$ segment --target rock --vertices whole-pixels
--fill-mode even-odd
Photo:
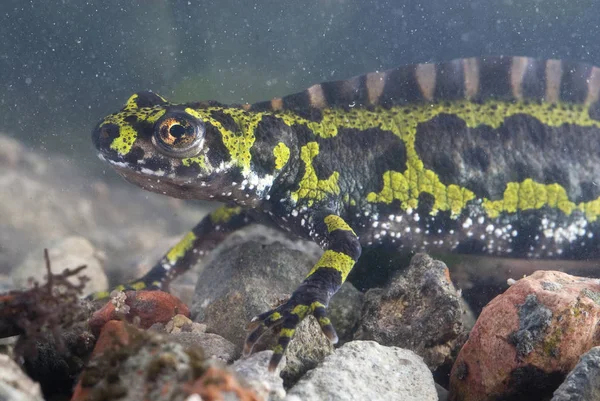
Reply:
[[[442,262],[434,260],[424,254],[417,254],[412,259],[408,269],[397,273],[385,289],[371,289],[366,294],[358,330],[355,335],[355,339],[364,340],[374,340],[383,345],[391,345],[409,349],[420,355],[432,370],[448,361],[458,339],[463,331],[461,302],[460,297],[450,280],[448,269]]]
[[[137,323],[142,328],[148,328],[156,323],[168,323],[175,315],[180,314],[185,316],[189,316],[189,311],[187,306],[171,294],[161,291],[128,291],[124,292],[116,292],[111,295],[111,300],[101,309],[95,312],[89,321],[89,325],[93,333],[98,334],[107,321],[125,318],[130,322],[137,318]]]
[[[490,400],[520,397],[524,399],[549,397],[575,365],[582,354],[600,342],[600,280],[571,276],[565,273],[550,271],[539,271],[513,285],[503,294],[497,297],[484,308],[466,343],[460,352],[451,373],[450,382],[450,400]]]
[[[30,379],[12,359],[6,355],[0,354],[0,400],[5,401],[44,401],[42,394],[40,385]]]
[[[87,266],[78,276],[85,276],[89,279],[83,291],[83,296],[99,291],[105,290],[108,286],[108,280],[102,266],[103,257],[86,238],[73,236],[63,239],[48,248],[49,256],[53,273],[57,274],[62,272],[65,269],[73,269],[83,265]],[[32,252],[26,257],[24,261],[11,272],[11,276],[14,284],[17,288],[24,288],[30,286],[29,279],[32,278],[38,282],[42,282],[47,274],[42,248]],[[68,279],[73,283],[77,283],[76,277],[73,276]]]
[[[197,346],[201,348],[207,358],[211,358],[219,360],[225,363],[231,363],[240,356],[236,349],[235,345],[217,334],[209,333],[183,332],[182,332],[169,335],[169,341],[173,341],[181,344],[187,347],[193,346]]]
[[[72,401],[95,399],[117,399],[128,400],[167,399],[177,401],[200,398],[205,401],[227,400],[252,401],[259,401],[254,391],[241,384],[232,372],[205,358],[203,351],[197,346],[186,347],[160,334],[139,329],[124,322],[112,320],[105,324],[95,347],[92,359],[82,374],[73,396]]]
[[[438,401],[447,401],[449,393],[445,388],[436,383],[435,385],[437,393]]]
[[[328,315],[336,330],[339,339],[338,346],[342,345],[346,342],[351,341],[357,328],[364,300],[364,294],[355,288],[350,282],[346,282],[335,295],[330,302],[328,310]]]
[[[285,401],[294,401],[298,400],[307,401],[334,400],[339,401],[354,400],[361,401],[365,400],[378,401],[398,400],[409,401],[437,401],[437,393],[431,373],[421,358],[411,351],[393,347],[382,346],[372,341],[352,341],[342,346],[329,356],[316,368],[310,371],[292,388],[288,392]]]
[[[171,320],[164,325],[164,331],[171,334],[176,334],[182,332],[187,332],[206,333],[206,325],[201,324],[193,322],[188,316],[181,314],[177,314],[171,318]]]
[[[184,315],[179,314],[173,317],[170,321],[165,324],[161,323],[155,323],[149,329],[168,334],[169,341],[175,341],[187,347],[196,346],[202,348],[207,358],[213,358],[228,363],[232,362],[240,356],[234,344],[220,336],[212,333],[206,333],[206,325],[194,322]]]
[[[296,383],[298,379],[308,371],[316,367],[325,357],[333,352],[334,348],[328,339],[324,336],[320,327],[316,319],[312,316],[307,316],[298,326],[285,354],[287,358],[286,366],[282,370],[281,374],[286,389]]]
[[[551,401],[596,401],[600,400],[600,347],[594,347],[580,358],[579,362],[571,372],[567,376],[565,380],[554,393],[554,395]]]
[[[282,368],[286,367],[286,358],[284,357],[278,366],[275,372],[268,372],[268,364],[273,353],[272,351],[262,351],[253,354],[247,358],[236,361],[232,367],[235,372],[253,389],[256,391],[257,395],[266,401],[280,401],[285,397],[286,393],[283,385],[283,381],[279,374]]]
[[[193,320],[207,324],[207,331],[217,333],[235,344],[238,352],[242,349],[247,333],[243,330],[252,317],[271,309],[287,299],[296,288],[321,254],[320,248],[312,242],[291,240],[280,232],[263,226],[253,226],[231,235],[210,255],[199,278],[191,311]],[[296,332],[286,354],[288,361],[288,378],[293,381],[300,374],[317,364],[323,356],[331,352],[332,346],[323,334],[314,319],[305,319]],[[254,348],[256,352],[275,345],[275,336],[269,331]]]

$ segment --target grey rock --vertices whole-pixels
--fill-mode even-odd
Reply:
[[[0,354],[0,400],[5,401],[43,401],[44,399],[42,395],[40,385],[32,381],[9,356]]]
[[[350,283],[346,282],[335,295],[330,302],[328,310],[328,315],[334,326],[338,335],[339,341],[338,345],[341,345],[348,341],[352,340],[354,334],[357,328],[364,299],[364,294],[358,290]]]
[[[334,348],[328,339],[324,336],[320,327],[316,319],[312,316],[307,316],[298,326],[285,354],[287,358],[287,362],[285,367],[281,373],[286,388],[288,388],[297,382],[300,377],[310,370],[316,367],[325,357],[333,352]]]
[[[103,260],[102,256],[87,239],[82,237],[73,236],[64,238],[48,248],[52,271],[55,274],[59,274],[65,269],[74,269],[85,264],[86,268],[78,275],[89,277],[82,294],[85,295],[108,288],[108,280],[102,266]],[[44,257],[42,249],[38,249],[30,253],[20,265],[12,271],[11,275],[14,285],[18,288],[23,288],[28,287],[28,279],[33,278],[40,283],[46,280],[42,279],[47,275]],[[69,280],[77,285],[78,281],[77,276],[72,276]]]
[[[458,346],[457,341],[464,341],[462,318],[461,300],[457,291],[449,280],[448,270],[444,263],[433,259],[424,254],[417,254],[412,259],[408,269],[398,272],[387,287],[383,289],[371,289],[366,294],[358,330],[355,335],[355,339],[366,340],[374,340],[383,345],[391,345],[409,349],[421,356],[432,370],[445,363],[449,362],[454,351]]]
[[[248,386],[255,390],[259,397],[267,401],[278,401],[284,399],[286,393],[283,385],[283,381],[279,374],[282,368],[286,368],[286,357],[283,358],[275,372],[268,372],[268,364],[273,352],[268,350],[253,354],[247,358],[236,361],[231,367],[237,374]]]
[[[551,401],[600,401],[600,345],[593,348],[581,357],[578,363],[575,367],[567,376],[565,380],[554,393],[553,397]]]
[[[318,401],[325,400],[348,401],[361,401],[365,400],[376,401],[402,400],[407,401],[436,401],[438,398],[432,375],[422,359],[411,351],[393,347],[386,347],[371,341],[352,341],[337,349],[335,353],[325,358],[321,365],[307,373],[295,386],[288,391],[285,401]]]
[[[198,323],[192,321],[184,315],[179,314],[174,316],[167,324],[157,323],[151,326],[151,330],[167,335],[168,340],[175,342],[187,347],[198,347],[202,349],[205,357],[215,359],[227,363],[232,362],[240,356],[234,344],[219,335],[212,333],[206,333],[206,325]]]
[[[238,352],[242,350],[247,332],[243,329],[253,317],[275,307],[288,298],[302,280],[321,254],[320,248],[312,242],[291,239],[279,231],[262,226],[251,226],[229,236],[209,257],[199,278],[191,310],[192,320],[207,324],[207,331],[216,333],[234,343]],[[287,377],[292,380],[311,367],[315,366],[322,357],[331,351],[331,346],[313,319],[307,319],[299,327],[286,354],[290,371]],[[255,352],[271,347],[275,344],[275,337],[271,332],[267,332],[255,347]]]
[[[217,334],[209,333],[185,332],[181,332],[177,333],[169,334],[169,339],[188,347],[196,345],[202,348],[206,357],[220,360],[227,363],[233,362],[237,358],[240,356],[236,349],[235,345]]]
[[[93,359],[82,375],[82,379],[91,390],[91,397],[98,394],[111,394],[115,398],[127,400],[158,399],[164,399],[181,400],[185,399],[181,390],[182,383],[193,377],[193,367],[199,363],[192,360],[193,353],[188,352],[189,348],[174,342],[166,342],[164,337],[153,333],[142,340],[143,344],[136,344],[134,339],[127,350],[113,351],[106,352]],[[109,366],[113,374],[108,374],[107,370]],[[93,377],[92,381],[87,377]]]
[[[439,401],[447,401],[449,396],[449,391],[447,390],[443,387],[436,383],[435,386],[437,392],[438,400]]]

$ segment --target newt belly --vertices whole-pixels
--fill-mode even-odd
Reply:
[[[281,327],[280,340],[272,365],[276,365],[300,320],[313,313],[330,339],[337,338],[325,312],[330,296],[339,288],[360,255],[362,247],[387,240],[407,249],[432,251],[439,250],[508,256],[582,259],[600,256],[597,239],[600,234],[600,69],[584,64],[519,57],[466,58],[437,64],[419,64],[316,85],[292,95],[250,105],[225,105],[211,101],[173,105],[151,91],[133,95],[122,110],[101,120],[92,136],[101,158],[109,162],[126,179],[146,189],[174,197],[217,200],[228,204],[202,221],[139,282],[158,287],[183,270],[228,233],[257,219],[268,218],[284,229],[318,242],[326,252],[287,303],[256,318],[256,330],[248,338],[248,350],[265,328]]]

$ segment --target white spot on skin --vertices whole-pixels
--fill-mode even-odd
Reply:
[[[466,229],[470,227],[471,227],[473,222],[472,222],[471,218],[468,218],[463,222],[462,227]]]
[[[160,169],[155,171],[144,167],[143,166],[140,170],[140,171],[142,174],[155,176],[161,177],[165,175],[166,174],[164,170]]]
[[[109,162],[111,164],[117,167],[123,168],[130,169],[132,168],[130,164],[125,162],[121,162],[115,161],[108,159],[103,159]]]

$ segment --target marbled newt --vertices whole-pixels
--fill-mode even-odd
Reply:
[[[461,59],[435,64],[419,64],[311,86],[302,92],[250,105],[225,105],[213,101],[173,104],[151,91],[134,94],[120,111],[103,119],[93,131],[93,141],[102,159],[110,163],[125,179],[148,190],[179,198],[215,200],[226,204],[206,217],[161,259],[145,277],[129,285],[134,288],[160,288],[191,265],[231,232],[256,220],[269,219],[283,229],[317,242],[325,253],[286,303],[253,319],[245,349],[248,353],[266,328],[279,329],[279,339],[269,368],[278,364],[299,322],[309,314],[314,314],[327,337],[334,343],[338,337],[325,312],[329,301],[348,276],[363,247],[386,240],[412,250],[433,250],[549,258],[590,258],[599,256],[600,198],[600,69],[586,64],[518,57],[490,57]]]

